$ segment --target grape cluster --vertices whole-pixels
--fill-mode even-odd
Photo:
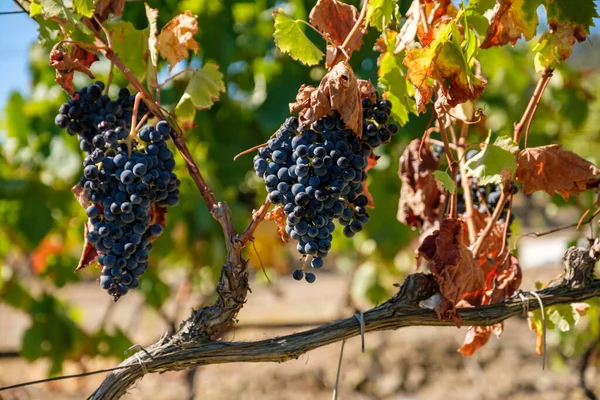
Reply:
[[[169,123],[165,121],[157,122],[156,128],[150,125],[144,126],[135,136],[130,135],[133,98],[126,89],[119,90],[119,98],[115,101],[101,94],[104,85],[100,81],[78,91],[78,98],[62,105],[55,121],[57,126],[64,128],[72,135],[78,134],[81,149],[86,152],[82,182],[90,206],[85,210],[90,222],[87,239],[98,251],[98,261],[102,268],[100,284],[115,300],[139,285],[138,279],[146,270],[153,240],[163,232],[162,226],[154,220],[161,207],[173,206],[179,203],[179,188],[180,182],[174,173],[175,163],[172,152],[168,149],[166,141],[171,131]]]
[[[306,258],[311,257],[311,268],[318,269],[323,266],[323,260],[331,249],[332,233],[335,229],[334,218],[344,227],[343,232],[346,237],[351,237],[362,230],[369,217],[367,210],[368,201],[363,184],[367,177],[368,158],[376,147],[389,142],[392,135],[398,132],[398,126],[391,124],[387,126],[392,104],[387,99],[374,103],[369,99],[363,99],[363,127],[362,138],[358,138],[351,130],[345,128],[344,122],[337,111],[316,121],[310,126],[300,127],[297,118],[289,117],[266,145],[258,149],[258,153],[254,158],[254,169],[257,175],[264,179],[270,203],[282,205],[287,221],[285,231],[297,242],[297,250]],[[310,283],[315,282],[316,274],[298,269],[293,272],[293,278],[297,280],[304,278]]]

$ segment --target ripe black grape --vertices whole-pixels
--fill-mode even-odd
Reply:
[[[297,242],[297,250],[305,257],[311,257],[311,268],[320,269],[331,247],[332,234],[335,229],[334,218],[344,227],[344,235],[351,237],[361,230],[370,217],[366,210],[368,199],[363,193],[363,183],[367,175],[368,158],[376,146],[389,142],[392,135],[398,132],[398,126],[386,124],[391,112],[391,102],[387,100],[375,102],[365,98],[362,102],[363,110],[363,127],[362,138],[358,138],[351,130],[345,128],[344,122],[337,111],[316,121],[310,126],[300,126],[297,118],[289,117],[266,145],[259,148],[253,162],[255,173],[264,180],[270,202],[274,204],[281,204],[287,219],[285,230]],[[300,280],[304,277],[310,284],[316,280],[314,273],[297,270],[293,274],[294,279]]]
[[[104,88],[103,82],[97,82],[78,91],[76,98],[62,105],[55,120],[57,126],[66,130],[72,135],[77,133],[81,149],[86,152],[82,182],[89,204],[86,211],[91,227],[86,239],[98,250],[98,262],[103,267],[100,285],[116,300],[139,285],[138,278],[147,270],[149,253],[152,248],[152,241],[163,232],[163,227],[153,221],[153,216],[163,208],[176,205],[179,201],[179,180],[173,172],[175,162],[167,144],[171,128],[167,121],[157,122],[156,127],[149,125],[141,128],[136,136],[130,136],[134,98],[125,87],[120,89],[118,98],[114,101],[101,93]],[[146,106],[141,102],[138,119],[147,111]]]

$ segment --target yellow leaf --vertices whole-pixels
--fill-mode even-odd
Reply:
[[[199,45],[193,37],[198,32],[197,16],[193,15],[190,11],[186,10],[184,14],[177,15],[163,27],[158,37],[158,47],[161,57],[167,59],[170,66],[170,71],[180,61],[188,57],[188,50],[192,50],[197,54],[199,50]]]
[[[433,92],[433,88],[436,81],[440,84],[444,95],[447,99],[449,106],[453,107],[461,103],[478,98],[487,83],[483,77],[477,76],[472,72],[467,62],[460,45],[462,38],[453,37],[459,34],[454,21],[445,26],[440,30],[437,38],[427,47],[407,50],[403,63],[408,67],[407,78],[416,88],[418,92],[417,101],[418,111],[423,112],[430,100]],[[452,40],[448,39],[452,33]]]

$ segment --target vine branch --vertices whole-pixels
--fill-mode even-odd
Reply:
[[[536,111],[542,96],[553,74],[553,69],[544,69],[526,109],[520,121],[514,127],[514,141],[519,145],[523,133],[525,130],[526,142],[531,122]]]

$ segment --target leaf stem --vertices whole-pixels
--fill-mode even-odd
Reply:
[[[166,79],[165,81],[158,85],[158,90],[160,90],[169,82],[183,74],[189,72],[195,72],[195,70],[190,68],[183,69],[185,70],[180,71]]]
[[[519,123],[514,125],[514,141],[520,145],[520,142],[523,132],[525,132],[525,147],[527,147],[527,141],[530,125],[541,98],[553,74],[553,70],[548,68],[543,71],[525,111]]]

